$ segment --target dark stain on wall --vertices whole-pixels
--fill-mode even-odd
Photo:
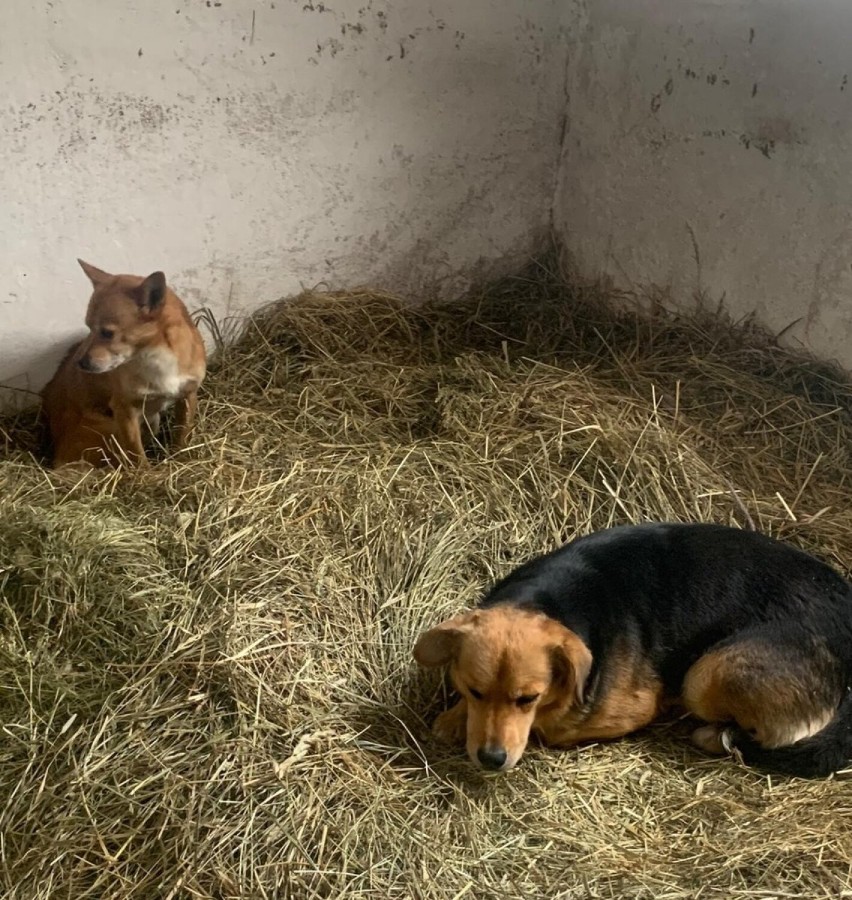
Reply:
[[[803,132],[793,124],[791,120],[782,117],[762,118],[754,130],[740,134],[739,139],[741,144],[747,149],[757,149],[766,159],[771,159],[779,146],[790,145],[800,145],[805,143]]]

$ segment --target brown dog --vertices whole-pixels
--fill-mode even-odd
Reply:
[[[169,289],[162,271],[147,276],[111,275],[78,259],[94,288],[85,318],[90,334],[68,352],[51,381],[42,390],[42,409],[49,431],[54,467],[82,461],[98,466],[123,460],[137,465],[146,463],[143,427],[153,436],[158,432],[161,413],[175,403],[176,425],[174,447],[183,448],[194,419],[198,389],[206,373],[206,356],[203,340],[181,300]]]
[[[518,762],[534,729],[549,743],[559,744],[560,723],[569,724],[572,710],[582,705],[583,691],[593,660],[588,649],[576,635],[551,618],[507,605],[491,610],[476,610],[450,619],[422,635],[415,648],[415,658],[424,668],[450,664],[450,677],[462,697],[454,706],[439,716],[434,725],[435,734],[444,741],[465,743],[471,761],[490,769],[510,769]],[[601,728],[583,730],[582,738],[611,737],[623,735],[623,715],[611,710],[609,716],[596,716]]]
[[[819,778],[842,768],[852,757],[852,585],[821,561],[793,547],[760,534],[716,525],[658,523],[608,529],[580,538],[515,570],[488,592],[477,608],[440,623],[421,635],[413,651],[417,661],[425,667],[446,666],[461,700],[437,718],[434,731],[441,737],[465,742],[472,761],[489,770],[508,770],[518,762],[532,733],[554,747],[618,738],[647,726],[671,706],[682,706],[704,723],[693,732],[694,743],[707,752],[739,751],[746,763],[777,773]]]

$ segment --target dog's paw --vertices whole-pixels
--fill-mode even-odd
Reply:
[[[707,724],[696,729],[692,734],[691,738],[694,745],[708,754],[719,755],[730,753],[732,748],[730,728],[717,724]]]
[[[439,715],[433,724],[433,732],[436,737],[443,742],[457,744],[465,742],[467,719],[466,708],[462,703],[457,705]]]

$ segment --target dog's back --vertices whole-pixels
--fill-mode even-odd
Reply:
[[[607,651],[608,637],[631,627],[670,688],[676,689],[691,661],[704,649],[734,631],[760,624],[771,629],[775,621],[795,621],[824,635],[833,652],[852,668],[852,587],[825,563],[798,549],[758,533],[712,524],[655,523],[613,528],[582,537],[549,554],[530,561],[499,582],[481,602],[486,608],[506,601],[540,610],[588,639],[593,654]]]
[[[70,365],[75,354],[81,345],[81,341],[71,346],[61,360],[53,376],[42,389],[40,394],[41,403],[38,421],[39,430],[38,441],[39,453],[48,464],[52,463],[56,450],[54,438],[63,410],[67,405],[69,401],[68,393],[65,387],[65,370]]]
[[[84,342],[80,341],[71,347],[61,361],[54,375],[41,391],[41,447],[43,455],[48,464],[59,466],[79,460],[98,465],[114,454],[108,440],[113,432],[113,418],[110,406],[110,384],[108,375],[94,375],[85,373],[77,366],[77,357]]]

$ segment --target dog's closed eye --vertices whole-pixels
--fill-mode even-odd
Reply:
[[[519,697],[515,699],[515,703],[518,707],[522,708],[530,706],[534,702],[538,699],[539,695],[537,693],[532,695],[524,695]]]
[[[483,696],[481,692],[469,687],[468,689],[472,697],[477,700],[482,700]]]
[[[100,328],[99,333],[100,337],[106,340],[110,340],[114,337],[115,333],[114,329],[108,328]]]

